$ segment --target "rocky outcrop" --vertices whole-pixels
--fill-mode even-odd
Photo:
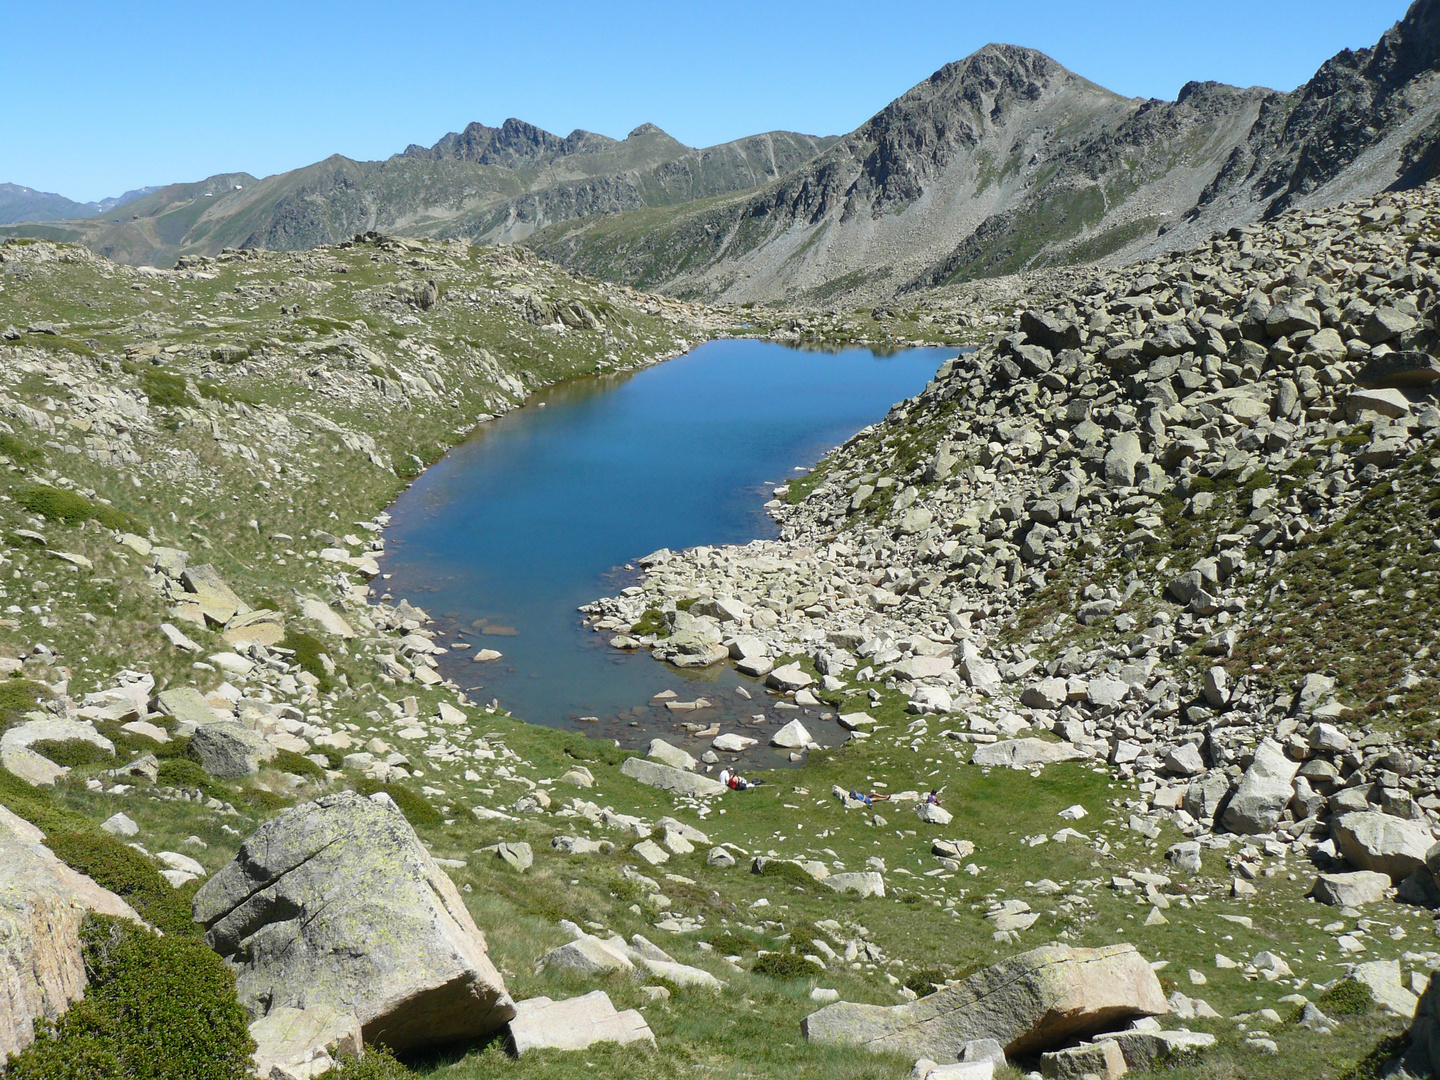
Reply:
[[[280,1008],[326,1007],[356,1017],[367,1042],[379,1042],[398,1050],[484,1035],[504,1025],[513,1015],[513,1004],[486,953],[485,941],[452,883],[427,854],[406,819],[385,795],[364,798],[348,791],[298,806],[265,824],[245,842],[235,860],[215,874],[195,896],[194,916],[206,929],[206,941],[235,967],[240,1001],[257,1020]]]
[[[0,806],[0,1061],[33,1042],[36,1022],[56,1020],[82,994],[87,981],[79,936],[80,925],[88,911],[141,922],[134,910],[122,899],[66,866],[43,843],[44,833]]]
[[[716,780],[682,769],[641,758],[632,757],[625,760],[620,771],[625,775],[645,784],[680,795],[705,797],[723,794],[727,789]]]
[[[1117,945],[1093,950],[1050,945],[1015,956],[934,994],[903,1005],[888,1007],[838,1002],[810,1015],[801,1023],[804,1036],[812,1042],[848,1044],[938,1061],[956,1060],[968,1040],[995,1038],[1010,1056],[1036,1054],[1084,1036],[1116,1028],[1135,1018],[1170,1012],[1157,977],[1131,945]]]

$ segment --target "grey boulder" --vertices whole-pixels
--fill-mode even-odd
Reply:
[[[515,1015],[509,1025],[511,1047],[517,1058],[534,1049],[581,1050],[603,1041],[625,1045],[640,1042],[654,1046],[656,1039],[638,1010],[617,1011],[604,990],[596,990],[579,997],[558,1001],[543,996],[515,1002]]]
[[[1055,743],[1036,738],[1017,739],[977,746],[970,763],[977,766],[1005,766],[1016,770],[1033,768],[1059,762],[1083,759],[1087,755],[1071,743]]]
[[[1232,833],[1255,834],[1269,832],[1275,827],[1294,794],[1294,778],[1300,764],[1286,757],[1282,748],[1272,740],[1266,739],[1257,748],[1253,762],[1244,774],[1236,791],[1223,815],[1223,823]]]
[[[1332,831],[1338,848],[1345,859],[1358,868],[1388,875],[1392,881],[1399,882],[1426,863],[1425,856],[1436,842],[1429,829],[1421,823],[1373,811],[1344,813],[1332,821]]]
[[[486,943],[452,882],[431,858],[400,811],[388,797],[343,792],[294,807],[263,825],[245,841],[235,859],[214,875],[195,895],[193,914],[206,930],[206,941],[236,970],[239,1001],[256,1021],[276,1009],[323,1006],[356,1017],[367,1043],[381,1042],[397,1051],[482,1036],[503,1026],[514,1014],[513,1003],[486,952]]]
[[[836,1002],[802,1020],[802,1032],[811,1042],[863,1046],[872,1050],[940,1061],[956,1061],[968,1041],[994,1038],[1011,1057],[1034,1055],[1140,1017],[1168,1014],[1169,1008],[1157,976],[1133,946],[1127,944],[1087,950],[1053,944],[1014,956],[925,998],[893,1007]]]
[[[210,723],[197,727],[191,737],[190,747],[207,773],[221,779],[232,779],[256,773],[260,765],[274,757],[276,750],[258,733],[236,722],[226,721]]]
[[[637,757],[626,758],[620,769],[623,774],[639,782],[677,794],[689,796],[709,796],[723,794],[727,789],[716,780],[681,769]]]

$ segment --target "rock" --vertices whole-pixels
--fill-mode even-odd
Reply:
[[[627,955],[597,938],[587,935],[561,946],[545,954],[537,964],[538,968],[570,972],[584,976],[602,975],[614,971],[633,971],[635,966]]]
[[[1206,767],[1199,747],[1193,743],[1182,743],[1168,751],[1162,761],[1163,771],[1170,775],[1187,776],[1194,776],[1205,772]]]
[[[1294,794],[1294,778],[1300,764],[1287,758],[1280,745],[1267,738],[1257,747],[1253,763],[1245,772],[1236,791],[1223,815],[1223,824],[1232,832],[1250,834],[1269,832],[1274,828]]]
[[[642,1015],[636,1010],[617,1011],[604,990],[596,990],[584,996],[558,1001],[543,996],[515,1002],[515,1014],[509,1025],[511,1050],[518,1057],[533,1049],[582,1050],[602,1041],[625,1045],[640,1042],[655,1046],[655,1040]]]
[[[695,758],[686,752],[660,739],[653,739],[648,746],[646,757],[674,768],[694,772],[698,764]]]
[[[1363,870],[1345,873],[1319,874],[1310,894],[1319,902],[1338,907],[1358,906],[1382,901],[1393,883],[1389,875],[1372,871]]]
[[[1192,1053],[1210,1048],[1215,1044],[1217,1038],[1213,1034],[1183,1030],[1162,1030],[1149,1028],[1146,1021],[1141,1021],[1131,1030],[1096,1035],[1093,1040],[1098,1043],[1110,1041],[1119,1046],[1125,1066],[1130,1069],[1147,1070],[1154,1068],[1159,1061],[1172,1055]]]
[[[1087,1080],[1091,1077],[1099,1077],[1103,1080],[1118,1080],[1127,1070],[1122,1051],[1117,1043],[1108,1040],[1103,1042],[1086,1043],[1041,1055],[1041,1076],[1055,1080]]]
[[[1014,769],[1029,769],[1059,762],[1083,759],[1086,755],[1071,743],[1053,743],[1037,738],[1018,739],[977,746],[971,759],[971,764],[978,766],[1005,766]]]
[[[1397,418],[1407,415],[1411,412],[1411,404],[1403,392],[1397,389],[1355,389],[1347,395],[1345,402],[1347,414],[1352,421],[1357,420],[1362,412],[1373,412],[1389,418]]]
[[[255,773],[261,764],[275,757],[276,749],[257,733],[235,721],[209,723],[197,728],[191,737],[190,748],[210,775],[223,779],[231,779]]]
[[[137,835],[139,831],[138,824],[122,812],[115,814],[101,824],[101,828],[112,835],[123,838],[129,838]]]
[[[810,745],[814,741],[809,733],[799,720],[794,720],[785,725],[771,737],[770,744],[776,747],[787,749],[800,749]]]
[[[134,910],[122,899],[64,864],[43,843],[44,833],[0,805],[0,1061],[33,1042],[36,1021],[54,1020],[82,995],[87,980],[79,936],[80,924],[88,911],[141,922]]]
[[[1105,676],[1098,676],[1087,683],[1086,698],[1091,707],[1102,708],[1112,707],[1121,703],[1129,694],[1131,686],[1122,680]]]
[[[642,783],[681,795],[703,797],[723,794],[727,789],[717,781],[694,773],[637,757],[626,758],[620,769],[623,774]]]
[[[636,856],[653,866],[658,866],[668,862],[670,855],[658,844],[652,840],[647,839],[639,842],[631,849]]]
[[[715,738],[710,745],[714,750],[729,752],[740,752],[758,744],[758,740],[733,733],[723,733]]]
[[[496,852],[497,858],[519,872],[523,872],[533,866],[534,858],[532,848],[527,842],[505,842],[497,845]]]
[[[206,941],[236,969],[239,1001],[257,1020],[279,1007],[327,1007],[357,1017],[367,1043],[381,1042],[397,1050],[481,1037],[505,1024],[514,1014],[512,1003],[486,953],[485,941],[451,881],[435,864],[398,808],[385,796],[364,797],[344,791],[292,808],[263,825],[245,841],[235,859],[215,874],[196,894],[193,914],[206,929]]]
[[[1207,703],[1214,709],[1223,710],[1229,703],[1230,697],[1228,672],[1223,667],[1215,666],[1207,670],[1204,682],[1203,695]]]
[[[1388,875],[1393,882],[1399,882],[1416,869],[1425,865],[1426,854],[1436,842],[1429,829],[1420,823],[1373,811],[1343,813],[1330,823],[1337,847],[1345,859],[1358,868]]]
[[[216,723],[218,719],[216,712],[206,703],[204,697],[194,687],[175,687],[160,692],[156,697],[155,705],[158,711],[174,718],[176,722],[175,733],[181,736],[191,735],[199,726]]]
[[[1419,1000],[1416,995],[1404,987],[1401,981],[1400,960],[1366,962],[1355,965],[1349,977],[1369,988],[1376,1003],[1392,1014],[1407,1020],[1415,1016]]]
[[[805,1018],[801,1030],[810,1042],[861,1045],[870,1049],[938,1060],[955,1060],[966,1043],[974,1039],[995,1038],[1010,1057],[1033,1055],[1141,1016],[1163,1015],[1169,1011],[1158,977],[1131,945],[1114,945],[1099,949],[1079,949],[1059,945],[1039,948],[1003,961],[935,994],[894,1007],[837,1002]]]
[[[337,1058],[357,1058],[363,1053],[363,1032],[355,1015],[322,1005],[303,1008],[280,1006],[250,1025],[249,1029],[258,1046],[253,1056],[256,1076],[265,1080],[273,1080],[277,1077],[309,1077],[321,1075],[332,1068]]]
[[[991,661],[978,657],[961,660],[957,666],[957,670],[970,686],[978,692],[993,697],[1000,689],[1003,683],[998,667]]]
[[[922,799],[915,807],[917,815],[922,821],[932,824],[944,826],[950,824],[953,820],[953,815],[938,804],[926,802]]]
[[[1144,455],[1138,436],[1133,432],[1121,432],[1112,440],[1111,447],[1104,460],[1104,478],[1110,486],[1127,488],[1135,486],[1136,470]]]
[[[1041,680],[1038,684],[1029,687],[1022,693],[1021,704],[1028,708],[1047,710],[1059,709],[1068,699],[1068,685],[1064,679],[1052,677]]]
[[[722,847],[717,846],[711,848],[706,857],[707,865],[723,868],[735,867],[737,860],[729,851]]]
[[[885,897],[884,877],[878,872],[847,872],[832,874],[822,879],[823,884],[840,893],[855,893],[862,899],[874,896]]]
[[[355,632],[348,622],[326,603],[316,599],[306,598],[301,600],[301,613],[303,617],[318,624],[327,633],[347,640],[355,637]]]
[[[709,972],[699,968],[670,961],[659,960],[640,955],[637,962],[655,977],[663,979],[681,987],[692,987],[718,992],[723,990],[725,984]]]
[[[766,678],[766,684],[782,691],[797,691],[811,685],[815,681],[812,677],[801,669],[798,662],[772,669]]]

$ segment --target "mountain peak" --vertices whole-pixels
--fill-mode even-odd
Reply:
[[[657,134],[664,135],[665,133],[662,129],[652,123],[646,122],[636,127],[626,136],[627,140],[647,135]]]

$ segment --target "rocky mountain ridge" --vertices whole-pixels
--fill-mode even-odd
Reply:
[[[443,137],[430,149],[412,146],[384,161],[360,162],[337,155],[294,171],[259,179],[242,173],[217,175],[196,183],[169,185],[125,205],[123,215],[0,226],[0,234],[79,243],[120,262],[167,267],[186,255],[213,256],[226,247],[274,250],[302,250],[336,243],[372,230],[488,243],[523,239],[538,228],[582,215],[657,207],[750,188],[788,172],[828,146],[831,139],[777,131],[705,149],[689,149],[653,125],[640,125],[622,141],[578,130],[564,139],[512,118],[496,129],[476,123]]]
[[[656,217],[590,219],[549,230],[532,242],[546,255],[593,274],[603,268],[629,282],[726,301],[867,302],[949,282],[1066,262],[1121,262],[1187,247],[1234,226],[1248,224],[1294,206],[1318,207],[1426,179],[1434,168],[1440,100],[1435,61],[1440,10],[1431,0],[1418,0],[1376,46],[1335,56],[1304,86],[1290,93],[1191,82],[1173,102],[1128,100],[1097,87],[1034,50],[994,44],[934,74],[805,167],[761,190]]]

